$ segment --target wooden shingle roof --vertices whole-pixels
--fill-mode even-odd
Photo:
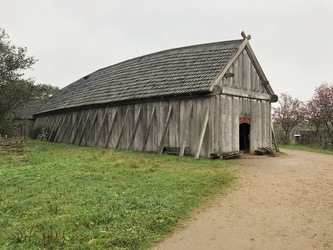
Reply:
[[[41,108],[45,105],[46,101],[47,100],[36,100],[38,101],[33,101],[25,105],[25,107],[24,107],[15,114],[15,117],[18,119],[25,119],[29,120],[33,119],[33,115],[39,112],[40,112]]]
[[[96,71],[89,75],[78,80],[64,88],[47,102],[42,109],[42,112],[46,112],[71,108],[89,105],[94,105],[160,97],[177,96],[204,93],[209,93],[214,80],[232,57],[237,52],[243,41],[243,40],[228,41],[197,45],[168,50],[139,57],[116,64]]]

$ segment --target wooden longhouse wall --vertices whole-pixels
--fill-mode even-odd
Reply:
[[[260,119],[260,117],[269,117],[270,102],[230,96],[222,94],[208,97],[188,99],[180,99],[168,101],[157,101],[153,102],[75,111],[45,117],[38,119],[35,125],[35,131],[45,128],[49,134],[51,141],[76,144],[82,146],[98,146],[150,152],[159,152],[159,145],[166,147],[181,147],[185,141],[185,146],[190,148],[190,154],[195,155],[199,142],[199,136],[202,130],[204,119],[209,106],[209,119],[204,137],[200,155],[207,156],[211,153],[217,151],[229,152],[239,150],[239,118],[245,115],[251,117],[250,150],[252,151],[261,146],[270,146],[270,119]],[[172,107],[169,126],[166,122],[170,107]],[[164,131],[167,129],[163,144],[162,140]],[[185,132],[189,123],[189,131]]]
[[[196,156],[207,156],[214,152],[240,151],[241,141],[246,144],[247,138],[250,144],[245,147],[251,152],[262,146],[271,147],[271,102],[276,101],[276,97],[267,80],[248,42],[249,38],[244,36],[244,41],[239,40],[203,45],[186,47],[153,54],[124,62],[98,71],[71,84],[45,106],[44,112],[39,113],[33,130],[35,137],[43,127],[49,133],[51,141],[87,146],[96,146],[125,149],[147,152],[161,152],[164,147],[176,148]],[[80,100],[80,91],[84,93],[84,98]],[[245,124],[245,132],[239,128]],[[110,82],[107,87],[101,85]],[[91,85],[100,86],[92,89]],[[103,98],[110,98],[109,103]],[[131,100],[130,95],[137,97]],[[96,99],[99,95],[104,99]]]

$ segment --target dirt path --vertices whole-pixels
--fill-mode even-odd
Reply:
[[[233,169],[239,177],[234,187],[228,193],[218,198],[212,206],[199,213],[185,225],[184,229],[174,233],[171,237],[162,242],[153,249],[157,250],[168,249],[225,249],[229,250],[258,249],[277,250],[333,249],[333,156],[305,152],[301,151],[283,150],[289,155],[275,158],[255,157],[239,160],[240,165]]]

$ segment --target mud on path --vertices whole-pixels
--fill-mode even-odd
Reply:
[[[286,156],[273,158],[267,157],[254,157],[238,160],[239,165],[232,168],[238,177],[234,186],[225,194],[217,198],[212,205],[197,214],[185,224],[183,229],[176,232],[169,238],[152,248],[157,250],[168,249],[225,249],[229,250],[256,249],[284,250],[315,249],[333,249],[333,156],[299,151],[288,150],[284,149]]]

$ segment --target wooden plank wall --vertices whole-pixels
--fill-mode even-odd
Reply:
[[[234,77],[222,78],[222,82],[220,84],[224,87],[228,87],[241,90],[253,92],[258,93],[267,93],[254,66],[251,61],[245,49],[241,54],[236,60],[229,70],[230,73],[234,73]]]
[[[159,152],[160,145],[167,147],[176,147],[180,148],[189,147],[192,155],[196,154],[196,150],[200,148],[200,156],[208,156],[213,152],[220,151],[227,152],[239,150],[239,117],[251,117],[250,142],[250,151],[252,152],[259,147],[266,146],[271,147],[271,132],[270,128],[271,120],[271,106],[270,101],[265,99],[266,91],[262,84],[261,80],[245,49],[231,67],[228,72],[234,73],[234,77],[222,78],[219,84],[224,88],[232,88],[238,93],[247,92],[263,94],[260,99],[251,98],[250,95],[244,95],[218,94],[213,96],[199,97],[188,99],[179,99],[155,101],[149,102],[75,111],[49,116],[38,117],[34,126],[33,133],[36,137],[41,128],[45,128],[50,135],[50,141],[69,143],[90,146],[99,146],[149,152]],[[203,123],[208,116],[208,124]],[[203,139],[199,136],[203,133]],[[167,122],[169,112],[170,118]]]
[[[270,132],[270,102],[268,101],[244,98],[225,95],[216,95],[216,96],[188,99],[181,99],[169,101],[159,101],[128,105],[76,111],[50,116],[38,117],[34,127],[35,134],[42,128],[46,128],[49,134],[52,134],[51,141],[76,144],[83,146],[98,146],[116,148],[117,144],[119,149],[132,149],[138,151],[157,152],[165,130],[164,147],[182,147],[185,140],[185,147],[190,147],[191,154],[195,155],[200,139],[200,134],[203,128],[207,109],[210,109],[207,127],[204,134],[200,156],[207,156],[214,151],[222,151],[226,152],[239,150],[239,117],[246,116],[251,117],[251,152],[262,146],[270,146],[271,139]],[[166,123],[167,118],[171,105],[170,122]],[[142,145],[147,138],[146,145]]]

